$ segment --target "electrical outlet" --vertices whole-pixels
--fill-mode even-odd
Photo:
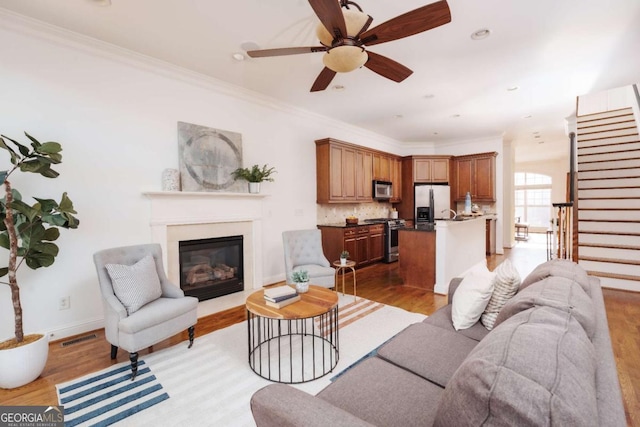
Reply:
[[[70,308],[70,298],[71,297],[68,296],[60,298],[59,303],[59,310],[66,310]]]

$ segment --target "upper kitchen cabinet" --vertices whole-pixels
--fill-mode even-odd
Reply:
[[[448,156],[443,157],[429,156],[412,156],[413,174],[413,182],[422,183],[449,183],[449,173],[450,157]]]
[[[464,201],[467,193],[470,193],[473,202],[495,202],[495,164],[497,152],[489,152],[457,157],[453,159],[454,171],[454,179],[452,190],[455,201]]]
[[[372,180],[392,181],[394,191],[392,201],[401,201],[401,173],[402,163],[400,158],[391,154],[378,151],[330,138],[316,140],[317,203],[357,203],[373,201],[372,188]]]
[[[391,159],[388,155],[381,153],[375,153],[373,156],[373,179],[377,180],[386,181],[391,181]]]

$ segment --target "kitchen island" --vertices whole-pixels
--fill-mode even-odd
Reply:
[[[405,285],[425,289],[430,289],[439,294],[446,294],[448,290],[448,285],[451,279],[461,275],[479,263],[486,263],[485,251],[486,247],[486,219],[481,216],[459,220],[436,220],[434,227],[412,228],[399,229],[399,273],[403,280]]]

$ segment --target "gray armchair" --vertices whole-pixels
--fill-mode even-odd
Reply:
[[[294,271],[305,270],[308,272],[310,284],[331,288],[335,287],[335,270],[324,255],[322,247],[321,231],[318,229],[311,229],[307,230],[296,230],[283,232],[283,240],[285,264],[286,280],[287,284],[293,284],[292,275]]]
[[[111,358],[115,360],[119,346],[129,352],[132,372],[132,381],[137,375],[138,351],[186,330],[189,335],[189,349],[192,345],[194,337],[194,326],[197,322],[197,312],[198,298],[185,297],[182,290],[169,282],[164,271],[161,248],[157,243],[108,249],[97,252],[93,256],[98,276],[105,312],[105,337],[111,345]],[[107,269],[108,264],[127,269],[139,264],[148,254],[152,256],[160,286],[159,297],[133,310],[117,297],[112,278]],[[133,293],[141,292],[136,286],[135,280],[130,280],[127,284]],[[151,261],[147,259],[147,264],[153,273]]]

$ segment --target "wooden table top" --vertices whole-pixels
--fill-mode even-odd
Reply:
[[[300,319],[314,317],[328,312],[338,305],[338,297],[337,293],[331,290],[320,286],[310,285],[308,292],[299,294],[302,298],[296,302],[279,309],[266,305],[264,298],[264,290],[260,290],[253,293],[246,299],[246,308],[252,313],[261,317],[280,319]]]
[[[338,261],[334,261],[333,264],[336,267],[354,267],[356,264],[356,262],[351,260],[347,260],[346,262],[347,263],[343,265],[340,260],[336,260]]]

